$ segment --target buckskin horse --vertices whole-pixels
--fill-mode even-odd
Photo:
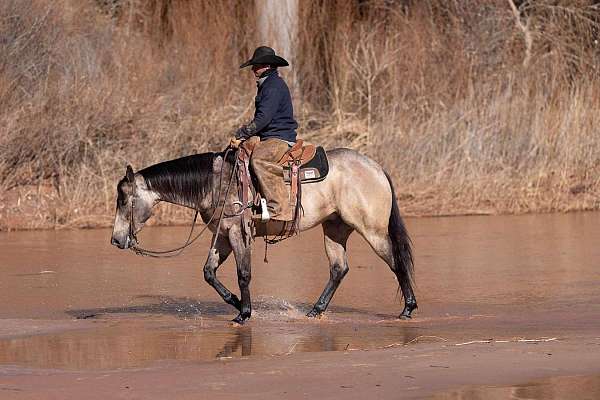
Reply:
[[[237,188],[239,181],[233,178],[236,167],[236,157],[233,151],[197,154],[153,165],[134,173],[131,167],[127,166],[125,177],[118,182],[116,213],[111,243],[122,249],[137,248],[137,234],[152,215],[153,206],[162,201],[195,209],[213,234],[213,244],[204,267],[204,279],[217,291],[224,301],[237,309],[240,314],[232,321],[242,324],[251,316],[251,300],[249,288],[251,277],[251,240],[245,238],[241,216],[232,211],[239,198]],[[404,308],[399,318],[410,318],[417,305],[412,286],[413,278],[413,259],[410,239],[400,214],[391,179],[379,164],[353,150],[341,148],[328,151],[329,172],[326,178],[319,182],[302,185],[302,217],[299,222],[298,231],[304,231],[321,224],[324,232],[325,249],[330,263],[330,277],[321,295],[307,316],[318,317],[325,311],[340,283],[349,270],[346,252],[347,239],[355,229],[388,265],[396,277],[404,299]],[[241,300],[221,283],[217,277],[217,270],[233,251],[235,257]]]

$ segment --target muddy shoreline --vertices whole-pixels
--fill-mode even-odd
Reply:
[[[205,398],[218,399],[240,398],[259,399],[281,398],[298,399],[310,397],[363,399],[368,398],[400,398],[413,399],[433,396],[437,399],[448,398],[454,393],[465,391],[464,386],[469,385],[466,393],[488,393],[486,386],[493,385],[496,391],[502,386],[513,387],[544,378],[582,376],[588,377],[586,384],[579,393],[569,389],[572,379],[537,383],[530,390],[536,398],[543,398],[545,391],[563,391],[573,396],[560,398],[592,399],[600,393],[600,339],[581,339],[532,344],[512,343],[500,345],[477,344],[459,347],[454,344],[426,344],[387,349],[307,353],[262,357],[223,358],[208,362],[160,362],[144,368],[118,369],[98,371],[74,371],[39,369],[3,365],[0,369],[2,397],[7,399],[62,398],[80,398],[84,396],[90,399],[125,398],[162,399],[166,398],[189,399]]]
[[[3,319],[0,334],[0,391],[2,399],[75,398],[212,399],[247,398],[252,399],[351,398],[404,398],[408,399],[505,398],[516,390],[527,394],[529,399],[595,399],[600,393],[600,323],[595,309],[586,312],[581,308],[570,318],[549,318],[547,314],[429,317],[428,313],[411,321],[383,320],[349,321],[329,313],[321,320],[311,320],[293,315],[280,320],[264,315],[241,327],[230,323],[225,316],[207,318],[155,315],[101,314],[85,319]],[[373,331],[411,331],[400,338],[374,338]],[[340,347],[307,346],[324,338],[332,344],[339,338]],[[214,339],[206,334],[225,331],[229,336]],[[343,330],[359,332],[356,336],[340,334]],[[333,334],[309,333],[311,329],[317,332],[330,329]]]

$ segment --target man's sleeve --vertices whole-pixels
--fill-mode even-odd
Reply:
[[[282,93],[275,87],[263,88],[261,95],[261,99],[256,108],[255,118],[247,127],[254,130],[252,134],[262,131],[272,120],[280,104]]]

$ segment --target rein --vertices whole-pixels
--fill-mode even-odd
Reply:
[[[219,197],[217,197],[217,203],[211,215],[204,228],[192,239],[191,238],[195,228],[199,211],[199,205],[197,205],[190,232],[185,243],[183,245],[173,249],[160,251],[144,249],[137,245],[138,241],[135,232],[134,225],[135,191],[132,200],[129,230],[129,237],[133,239],[133,245],[129,248],[138,255],[156,258],[169,258],[179,256],[183,250],[192,244],[203,235],[213,221],[219,206]],[[229,193],[238,165],[236,161],[233,166],[226,191],[213,240],[210,249],[214,249],[219,233],[223,217],[230,217],[224,214],[225,206]],[[219,196],[221,192],[223,180],[223,173],[227,157],[232,148],[227,148],[224,154],[220,173],[218,189]]]

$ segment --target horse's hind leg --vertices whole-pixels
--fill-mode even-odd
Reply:
[[[325,237],[325,248],[330,264],[330,278],[323,292],[307,316],[312,317],[316,317],[325,311],[341,281],[348,271],[346,251],[346,242],[353,229],[338,218],[335,220],[327,221],[322,224]]]
[[[399,266],[395,265],[392,242],[388,234],[386,233],[372,232],[367,232],[362,235],[381,259],[385,261],[396,276],[405,301],[405,305],[403,310],[399,317],[402,319],[411,318],[411,314],[417,307],[417,303],[408,277],[404,276]]]
[[[232,249],[227,238],[219,236],[215,244],[215,248],[210,251],[208,258],[204,266],[204,277],[207,283],[211,285],[223,299],[227,303],[235,307],[239,312],[241,309],[241,303],[237,296],[227,289],[218,279],[216,275],[217,270],[219,267],[227,258],[231,254]]]

